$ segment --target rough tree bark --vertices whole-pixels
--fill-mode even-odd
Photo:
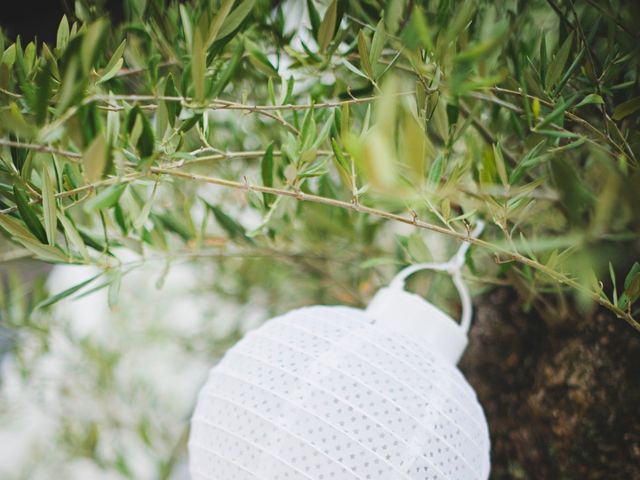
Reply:
[[[535,314],[524,314],[515,293],[507,289],[501,289],[477,300],[475,323],[471,330],[469,347],[461,362],[461,368],[477,392],[489,422],[492,441],[492,478],[547,479],[640,479],[640,336],[622,321],[600,311],[586,317],[576,313],[567,321],[549,324]]]

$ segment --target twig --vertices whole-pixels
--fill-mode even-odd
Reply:
[[[114,75],[114,78],[119,77],[123,77],[127,76],[134,75],[148,71],[149,67],[142,67],[138,68],[132,68],[130,69],[124,68]],[[177,65],[177,60],[169,60],[164,62],[159,63],[158,66],[160,68]]]
[[[638,163],[634,156],[629,158],[628,153],[625,149],[616,143],[612,138],[590,123],[581,117],[566,110],[565,114],[568,119],[583,126],[596,134],[607,143],[609,144],[623,156],[628,164]],[[521,97],[525,97],[532,100],[537,99],[540,103],[552,108],[555,106],[553,103],[538,97],[515,90],[512,90],[500,87],[491,87],[492,91],[509,95]],[[503,101],[496,97],[492,97],[481,94],[473,94],[474,97],[488,101],[492,101],[521,114],[523,110],[512,104]],[[563,132],[568,130],[560,128]]]
[[[74,161],[77,161],[82,158],[82,155],[78,153],[54,148],[45,145],[39,144],[34,144],[18,142],[6,139],[0,138],[0,146],[5,146],[17,148],[31,150],[43,153],[50,153],[66,157]]]
[[[22,95],[12,92],[4,88],[0,87],[0,93],[2,93],[14,98],[22,98]]]
[[[483,240],[469,237],[468,232],[459,232],[435,225],[415,218],[397,214],[362,205],[307,193],[276,188],[196,174],[158,167],[150,167],[152,173],[186,179],[235,189],[262,193],[266,193],[293,198],[299,201],[307,201],[364,213],[378,217],[396,221],[450,236],[461,241],[465,241],[503,255],[510,259],[528,266],[546,275],[557,282],[568,286],[587,295],[594,301],[610,310],[615,314],[629,323],[634,328],[640,332],[640,324],[629,314],[607,300],[603,299],[599,294],[588,289],[577,281],[534,260],[500,246],[492,244]]]
[[[56,199],[66,198],[82,193],[94,191],[99,188],[116,184],[120,184],[129,183],[145,177],[147,173],[141,172],[133,172],[117,177],[112,177],[55,194]],[[199,157],[189,161],[181,160],[161,165],[161,168],[170,169],[176,169],[207,161],[242,158],[262,158],[267,151],[261,150],[254,151],[228,152],[223,153]],[[17,207],[10,207],[0,210],[0,215],[13,213],[17,211]],[[328,150],[318,150],[317,155],[333,155],[333,152]],[[42,199],[39,196],[31,200],[30,204],[34,205],[40,203]],[[282,151],[276,150],[271,153],[276,157],[282,155]],[[17,148],[26,148],[26,144],[19,143]]]
[[[272,194],[283,197],[290,197],[300,201],[306,201],[341,208],[407,224],[453,237],[460,241],[465,241],[493,252],[501,254],[511,260],[528,266],[546,275],[557,282],[571,287],[586,294],[596,302],[612,311],[617,316],[628,322],[634,328],[640,332],[640,324],[631,315],[605,299],[601,298],[599,294],[588,289],[578,282],[562,273],[555,271],[532,259],[502,247],[477,238],[471,238],[467,232],[460,232],[423,221],[419,219],[415,215],[410,217],[381,210],[358,203],[354,203],[303,192],[299,190],[289,190],[252,184],[246,181],[241,182],[191,173],[177,170],[191,162],[180,161],[161,167],[151,167],[149,172],[158,175],[163,175],[211,184],[240,190]],[[107,185],[129,183],[147,176],[148,172],[133,172],[120,177],[114,177],[56,194],[56,198],[62,198],[88,191]],[[7,214],[15,211],[16,207],[0,210],[0,214]],[[216,155],[221,159],[225,155]],[[39,199],[32,202],[37,203]]]
[[[251,106],[239,104],[235,104],[232,102],[227,102],[222,100],[215,101],[223,105],[228,105],[226,109],[237,109],[244,110],[248,109],[267,110],[303,110],[313,108],[334,108],[349,104],[369,103],[382,98],[382,95],[377,95],[368,97],[352,98],[347,100],[323,102],[313,104],[295,104],[273,105],[263,105]],[[415,91],[407,91],[405,92],[398,92],[392,96],[406,96],[415,94]]]
[[[569,4],[575,20],[577,31],[582,42],[595,79],[595,85],[597,94],[603,97],[601,84],[596,64],[591,47],[588,42],[580,21],[580,19],[576,10],[573,0],[569,0]],[[604,128],[607,136],[610,136],[607,111],[606,113],[606,104],[600,103],[599,108],[603,118]]]

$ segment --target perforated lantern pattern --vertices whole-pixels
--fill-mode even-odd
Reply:
[[[201,391],[192,421],[189,446],[191,475],[194,480],[232,479],[249,480],[411,479],[416,480],[487,479],[489,472],[489,437],[485,417],[474,392],[452,361],[439,353],[437,345],[426,342],[424,338],[389,329],[378,323],[365,311],[344,307],[307,307],[272,319],[240,341],[211,372],[205,387]]]

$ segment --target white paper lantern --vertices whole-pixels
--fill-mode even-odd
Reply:
[[[487,479],[489,472],[489,436],[485,417],[474,392],[455,365],[467,344],[466,332],[471,318],[470,297],[459,273],[467,246],[463,246],[456,257],[449,263],[417,265],[403,271],[390,285],[379,292],[366,310],[335,306],[317,306],[298,309],[271,320],[250,333],[228,352],[211,373],[199,396],[192,422],[189,446],[191,476],[194,480],[259,479],[365,480],[410,479],[420,480],[455,479]],[[447,315],[420,297],[404,290],[404,278],[423,268],[449,271],[461,294],[463,306],[463,320],[459,325]]]

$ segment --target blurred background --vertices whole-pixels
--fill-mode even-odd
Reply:
[[[306,304],[342,304],[361,306],[403,265],[432,259],[445,260],[458,246],[445,237],[316,205],[304,205],[302,214],[294,216],[295,202],[283,203],[285,212],[273,218],[274,228],[283,230],[277,244],[251,244],[241,235],[231,238],[230,227],[208,224],[203,249],[195,250],[192,239],[167,244],[166,255],[137,255],[127,248],[115,252],[124,267],[119,274],[106,273],[94,267],[60,266],[30,259],[31,254],[0,236],[0,479],[186,479],[188,420],[209,368],[248,330],[275,315]],[[476,313],[468,350],[460,365],[482,401],[491,427],[493,478],[636,478],[640,473],[640,393],[636,366],[640,363],[640,335],[611,314],[597,308],[579,308],[550,286],[543,296],[489,258],[483,259],[495,278],[478,278],[471,268],[468,277],[475,294]],[[0,25],[6,37],[55,43],[60,17],[76,15],[74,1],[21,1],[0,10]],[[157,205],[180,212],[171,201],[192,195],[229,206],[233,216],[248,233],[261,225],[263,217],[243,192],[217,192],[208,187],[171,185],[158,193]],[[448,281],[427,276],[414,279],[411,286],[457,316],[458,306]],[[637,238],[625,239],[634,248],[619,248],[613,236],[597,245],[597,262],[610,252],[621,284],[633,261]],[[248,138],[245,117],[227,117],[220,115],[222,138],[250,150],[256,140]],[[122,0],[92,2],[116,25],[127,15]],[[540,27],[555,25],[554,1],[536,3]],[[306,2],[287,2],[287,24],[299,26]],[[561,216],[556,209],[549,213],[538,204],[538,214],[549,217],[543,228],[554,233]],[[259,176],[256,165],[224,167],[235,178],[247,171]],[[200,205],[189,204],[197,225],[203,216]],[[61,293],[64,300],[35,309]],[[490,124],[489,112],[482,112],[482,121]],[[599,169],[588,174],[597,180]]]

